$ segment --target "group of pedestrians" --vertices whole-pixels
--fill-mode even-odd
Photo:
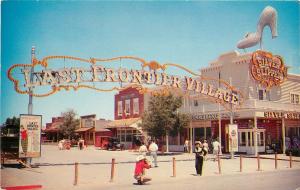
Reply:
[[[149,144],[149,148],[148,149],[144,142],[143,144],[142,142],[142,144],[139,149],[139,151],[140,155],[144,155],[146,158],[147,154],[148,153],[149,153],[151,160],[150,158],[151,164],[151,165],[153,164],[155,165],[151,167],[158,167],[157,162],[157,158],[158,146],[154,140],[152,140],[150,146]]]
[[[146,176],[146,169],[148,169],[152,167],[158,167],[157,162],[157,158],[158,146],[153,139],[150,144],[148,149],[144,142],[142,142],[142,144],[139,149],[139,155],[136,159],[136,164],[134,174],[134,178],[137,180],[138,184],[138,185],[142,185],[147,182],[152,180],[151,179],[151,178]],[[151,154],[150,155],[150,162],[147,158],[147,153]]]
[[[136,164],[134,173],[134,177],[137,181],[138,183],[137,184],[141,185],[148,181],[151,181],[151,178],[146,176],[145,173],[146,169],[148,169],[152,167],[158,167],[157,162],[157,155],[158,147],[154,140],[152,140],[150,146],[149,144],[149,149],[143,142],[139,149],[139,155],[136,159]],[[203,142],[199,141],[195,141],[195,146],[194,150],[195,156],[195,163],[196,175],[198,176],[202,176],[203,166],[205,160],[209,150],[209,146],[206,140],[203,140]],[[216,138],[212,143],[214,157],[214,161],[216,161],[218,155],[221,154],[221,148],[220,144]],[[186,140],[184,144],[184,152],[188,152],[189,150],[189,145],[190,145],[188,140]],[[150,162],[147,158],[147,154],[150,153]]]

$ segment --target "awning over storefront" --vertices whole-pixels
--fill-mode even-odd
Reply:
[[[286,120],[285,122],[285,126],[288,127],[300,127],[300,120]]]
[[[95,128],[93,127],[82,127],[84,128],[80,128],[76,130],[74,131],[76,132],[80,132],[78,133],[82,132],[86,132],[90,130],[93,130]]]
[[[110,132],[110,130],[108,129],[98,129],[98,130],[94,132]]]
[[[107,128],[115,128],[130,127],[134,128],[140,131],[141,131],[141,129],[138,125],[141,121],[141,119],[139,118],[131,118],[127,119],[115,120],[109,123],[108,122]]]
[[[200,128],[211,127],[211,121],[209,120],[205,120],[201,121],[192,121],[192,127],[195,128]],[[191,127],[189,125],[188,124],[187,128]]]

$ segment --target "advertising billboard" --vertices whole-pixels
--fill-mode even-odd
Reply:
[[[232,152],[237,152],[238,150],[238,128],[236,124],[231,124],[233,125],[229,125],[229,141],[230,141],[229,146],[229,150],[230,152],[234,151]]]
[[[42,116],[40,115],[29,115],[21,114],[20,117],[20,125],[19,146],[19,157],[21,158],[32,157],[30,158],[36,157],[40,157],[41,155],[41,134],[42,120]]]

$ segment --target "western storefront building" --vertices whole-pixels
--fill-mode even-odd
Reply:
[[[219,136],[219,130],[221,127],[221,143],[224,152],[228,152],[229,139],[228,136],[228,125],[230,122],[230,115],[233,115],[233,123],[238,125],[239,152],[245,152],[252,155],[256,152],[270,152],[274,151],[281,152],[294,146],[299,148],[300,128],[300,118],[299,120],[300,110],[299,98],[300,90],[300,75],[292,74],[288,74],[282,83],[274,86],[267,86],[259,81],[253,76],[251,64],[253,64],[253,53],[240,54],[239,52],[235,51],[221,55],[216,61],[210,63],[209,67],[201,69],[201,76],[216,78],[228,82],[243,94],[244,101],[242,105],[233,109],[226,109],[221,105],[212,101],[205,97],[195,96],[193,99],[185,98],[184,104],[182,111],[192,114],[192,121],[187,133],[187,138],[194,140],[216,138]],[[255,146],[255,142],[257,142],[257,151]]]
[[[148,95],[140,93],[136,88],[129,87],[115,95],[114,110],[114,116],[115,120],[107,124],[107,128],[112,131],[113,136],[117,137],[120,141],[125,147],[127,149],[135,148],[136,144],[144,139],[146,135],[138,125],[141,121],[140,117],[143,113],[145,108],[145,101],[147,99]]]
[[[106,125],[111,122],[110,120],[106,120],[101,118],[97,120],[95,114],[90,114],[92,115],[88,115],[80,116],[80,127],[76,130],[75,131],[79,136],[82,140],[83,139],[86,145],[95,145],[95,147],[104,148],[108,142],[108,138],[112,136],[112,132],[104,127],[108,126]]]

